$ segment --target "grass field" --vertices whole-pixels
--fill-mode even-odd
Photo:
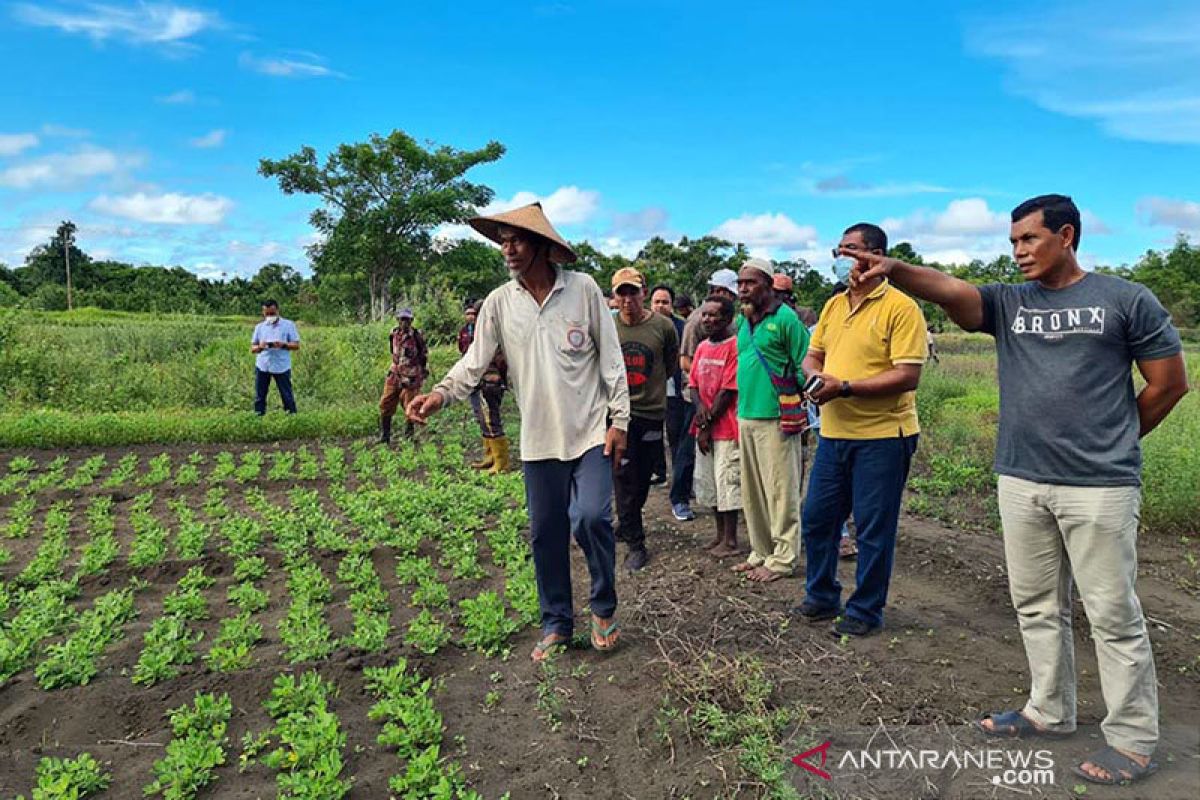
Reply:
[[[255,320],[180,316],[162,317],[87,310],[73,313],[12,313],[0,318],[0,445],[36,447],[148,443],[261,441],[365,434],[377,425],[376,405],[388,364],[387,325],[301,326],[302,349],[293,355],[293,378],[301,413],[292,418],[275,412],[261,420],[253,415],[253,359],[248,346]],[[431,371],[442,375],[457,356],[457,350],[444,346],[431,350]],[[273,387],[269,408],[278,412],[279,400]]]
[[[302,328],[303,349],[294,355],[294,378],[301,413],[293,417],[278,413],[277,394],[269,400],[274,411],[261,420],[252,414],[253,360],[247,351],[252,319],[146,316],[87,310],[73,313],[9,314],[0,321],[0,447],[114,446],[131,444],[244,442],[358,436],[374,431],[377,421],[376,403],[388,361],[385,324]],[[993,349],[988,337],[948,333],[940,337],[941,364],[927,367],[917,397],[924,431],[908,509],[957,524],[997,528],[992,469],[998,400]],[[1144,524],[1149,531],[1193,533],[1200,510],[1200,449],[1191,445],[1200,440],[1200,392],[1192,392],[1145,443]],[[431,371],[436,381],[458,356],[454,347],[440,346],[431,351]],[[1187,354],[1192,385],[1200,385],[1200,350]]]
[[[910,482],[909,510],[953,523],[999,530],[992,468],[1000,397],[995,376],[995,357],[989,337],[974,335],[940,335],[941,364],[926,366],[918,393],[918,406],[922,427],[922,439],[914,475]],[[1194,388],[1157,430],[1143,441],[1143,528],[1151,533],[1195,534],[1200,516],[1200,447],[1200,392]],[[1193,349],[1186,354],[1191,386],[1200,388],[1200,351]]]

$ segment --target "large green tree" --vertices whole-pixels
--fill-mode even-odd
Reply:
[[[309,218],[323,239],[309,249],[319,293],[340,292],[346,302],[357,304],[373,320],[389,315],[395,290],[414,278],[430,251],[432,230],[442,224],[463,222],[494,197],[491,189],[463,178],[475,166],[495,161],[503,155],[505,147],[494,141],[477,150],[463,150],[419,142],[399,129],[387,136],[373,134],[367,142],[340,145],[320,165],[315,149],[307,146],[282,160],[261,159],[259,171],[264,177],[276,178],[284,194],[316,194],[324,203]]]

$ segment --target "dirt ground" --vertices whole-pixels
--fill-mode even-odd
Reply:
[[[802,797],[923,798],[1089,797],[1192,798],[1200,796],[1200,603],[1192,544],[1146,535],[1141,542],[1139,592],[1152,629],[1162,713],[1159,775],[1124,790],[1082,784],[1068,769],[1101,743],[1098,726],[1104,712],[1087,625],[1078,603],[1075,614],[1080,728],[1076,736],[1064,742],[988,742],[967,724],[982,714],[1021,706],[1027,685],[1026,664],[1007,590],[999,535],[956,531],[909,515],[903,518],[885,627],[880,635],[845,643],[788,613],[801,600],[801,579],[750,585],[701,550],[713,532],[709,516],[681,524],[670,516],[665,489],[656,488],[647,507],[652,564],[639,575],[618,575],[623,644],[611,655],[575,648],[558,657],[552,681],[527,660],[537,631],[516,634],[508,659],[489,658],[451,644],[432,658],[415,652],[394,635],[385,652],[366,656],[341,649],[321,664],[288,666],[274,626],[287,609],[282,570],[272,569],[263,586],[272,593],[256,668],[232,674],[209,674],[199,660],[175,679],[144,690],[129,681],[145,633],[167,593],[189,565],[170,561],[141,574],[152,586],[138,595],[139,616],[106,653],[99,676],[85,686],[45,693],[28,669],[0,688],[0,797],[28,793],[37,761],[43,755],[72,756],[86,750],[109,765],[115,779],[106,797],[138,798],[169,735],[164,713],[202,691],[229,692],[234,704],[231,757],[206,797],[274,798],[274,776],[261,766],[237,772],[240,736],[268,727],[262,704],[276,675],[315,667],[341,690],[333,706],[347,735],[345,774],[355,777],[351,798],[385,798],[399,761],[374,742],[380,726],[369,720],[361,668],[408,658],[422,673],[445,681],[435,700],[447,726],[441,753],[459,762],[472,786],[488,798],[708,798],[761,797],[767,790],[737,764],[737,746],[716,748],[688,730],[686,687],[699,679],[713,683],[736,658],[755,658],[772,684],[768,706],[794,712],[782,742],[787,776]],[[1013,752],[1045,749],[1053,760],[1053,785],[1002,784],[996,769],[893,769],[845,764],[845,754],[865,749],[977,751],[988,748]],[[205,565],[219,583],[207,592],[212,608],[201,653],[231,609],[224,600],[233,564],[215,551]],[[828,780],[787,763],[787,758],[828,741]],[[122,566],[85,584],[78,608],[127,579]],[[351,629],[345,587],[336,583],[329,623],[339,637]],[[443,570],[453,601],[502,584],[496,575],[476,581],[455,581]],[[16,556],[0,573],[8,581],[30,557],[37,538],[2,541]],[[574,569],[579,628],[586,626],[586,569],[576,549]],[[377,569],[391,597],[400,598],[391,553],[375,552]],[[159,489],[155,510],[166,518],[166,496],[187,496],[198,504],[207,485],[182,491]],[[398,631],[416,611],[397,601],[391,622]],[[853,586],[853,562],[843,562],[842,583]],[[123,543],[131,535],[123,512],[116,512]],[[230,490],[230,507],[245,512],[238,491]],[[0,499],[0,519],[6,519],[12,496]],[[79,500],[71,540],[83,526]],[[42,493],[37,514],[58,497]],[[337,560],[319,562],[332,578]],[[43,464],[57,453],[29,453]],[[72,463],[97,451],[72,451]],[[110,467],[129,448],[109,453]],[[134,448],[146,457],[165,448]],[[194,448],[168,449],[181,459]],[[281,487],[267,490],[272,500],[284,495]],[[0,464],[18,452],[0,451]],[[305,484],[326,491],[321,480]]]

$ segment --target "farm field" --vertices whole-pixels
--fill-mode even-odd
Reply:
[[[862,743],[879,726],[910,746],[983,746],[963,722],[1019,698],[1025,676],[996,536],[947,529],[910,516],[904,519],[888,627],[883,635],[849,645],[788,618],[800,584],[746,585],[700,551],[709,526],[669,522],[665,497],[652,497],[651,542],[658,556],[644,575],[619,577],[625,641],[610,657],[575,648],[541,669],[528,662],[537,603],[522,533],[519,476],[485,478],[463,467],[465,421],[449,419],[425,443],[388,450],[353,442],[273,448],[137,448],[4,454],[4,611],[0,728],[0,794],[29,794],[40,759],[91,756],[109,779],[108,797],[135,797],[155,780],[171,782],[172,710],[187,706],[222,721],[200,726],[212,756],[208,789],[177,797],[388,797],[425,797],[759,797],[832,796],[977,797],[988,776],[930,774],[931,788],[872,774],[838,775],[833,784],[817,784],[787,760],[828,738],[836,750]],[[1196,786],[1200,600],[1191,542],[1154,536],[1142,547],[1142,596],[1153,627],[1164,711],[1162,756],[1171,766],[1145,787],[1155,797],[1192,797]],[[1093,742],[1102,708],[1084,621],[1077,612],[1082,737],[1056,748],[1059,785],[1032,796],[1071,797],[1067,765]],[[289,704],[303,703],[303,725],[287,723]],[[576,586],[584,586],[584,565],[576,561]],[[389,690],[401,699],[376,707]]]
[[[454,407],[415,438],[384,449],[354,435],[369,430],[377,376],[322,363],[320,389],[294,421],[269,413],[266,424],[295,424],[294,439],[272,442],[133,443],[77,399],[85,380],[101,393],[102,379],[68,375],[55,398],[8,399],[0,433],[16,434],[32,409],[78,426],[47,435],[112,437],[104,446],[0,447],[0,798],[60,797],[575,798],[1009,797],[989,770],[870,770],[837,765],[843,754],[860,748],[977,749],[990,745],[966,723],[1019,702],[1028,681],[995,526],[990,463],[995,411],[994,367],[985,339],[946,336],[941,364],[928,370],[919,397],[925,433],[903,517],[886,627],[881,636],[845,643],[787,613],[802,598],[799,579],[749,585],[700,549],[711,536],[711,518],[678,524],[661,489],[653,492],[646,512],[653,562],[641,575],[618,575],[623,643],[608,656],[579,645],[540,667],[528,662],[536,634],[537,606],[520,475],[484,476],[466,466],[477,454],[476,430],[465,406]],[[1193,393],[1147,444],[1147,482],[1139,586],[1155,645],[1162,710],[1161,773],[1130,793],[1086,786],[1085,797],[1191,798],[1200,788],[1200,566],[1197,559],[1199,397]],[[1052,746],[1054,784],[1018,787],[1023,797],[1079,797],[1070,767],[1096,745],[1103,709],[1086,622],[1078,605],[1075,613],[1081,734]],[[209,414],[229,416],[246,400],[241,328],[229,323],[198,349],[229,360]],[[125,335],[156,342],[179,325],[168,319],[129,334],[70,325],[23,326],[5,357],[18,357],[40,334],[78,343]],[[330,328],[310,337],[313,349],[374,365],[379,333]],[[187,410],[151,392],[127,411],[139,430],[185,423]],[[831,781],[792,765],[791,757],[830,741]],[[167,354],[143,357],[113,370],[163,365],[162,383],[189,377]],[[574,552],[577,625],[586,630],[586,567]],[[321,427],[358,413],[359,431]],[[233,437],[263,421],[238,413]],[[1023,743],[989,744],[1016,753],[1033,749]],[[362,351],[335,349],[361,335]]]

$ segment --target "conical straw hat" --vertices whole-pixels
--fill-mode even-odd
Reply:
[[[551,242],[549,261],[557,263],[572,263],[577,260],[577,256],[570,246],[555,230],[543,212],[540,201],[496,215],[476,217],[468,220],[468,224],[482,235],[496,243],[500,243],[499,227],[503,225],[528,231],[539,235]]]

